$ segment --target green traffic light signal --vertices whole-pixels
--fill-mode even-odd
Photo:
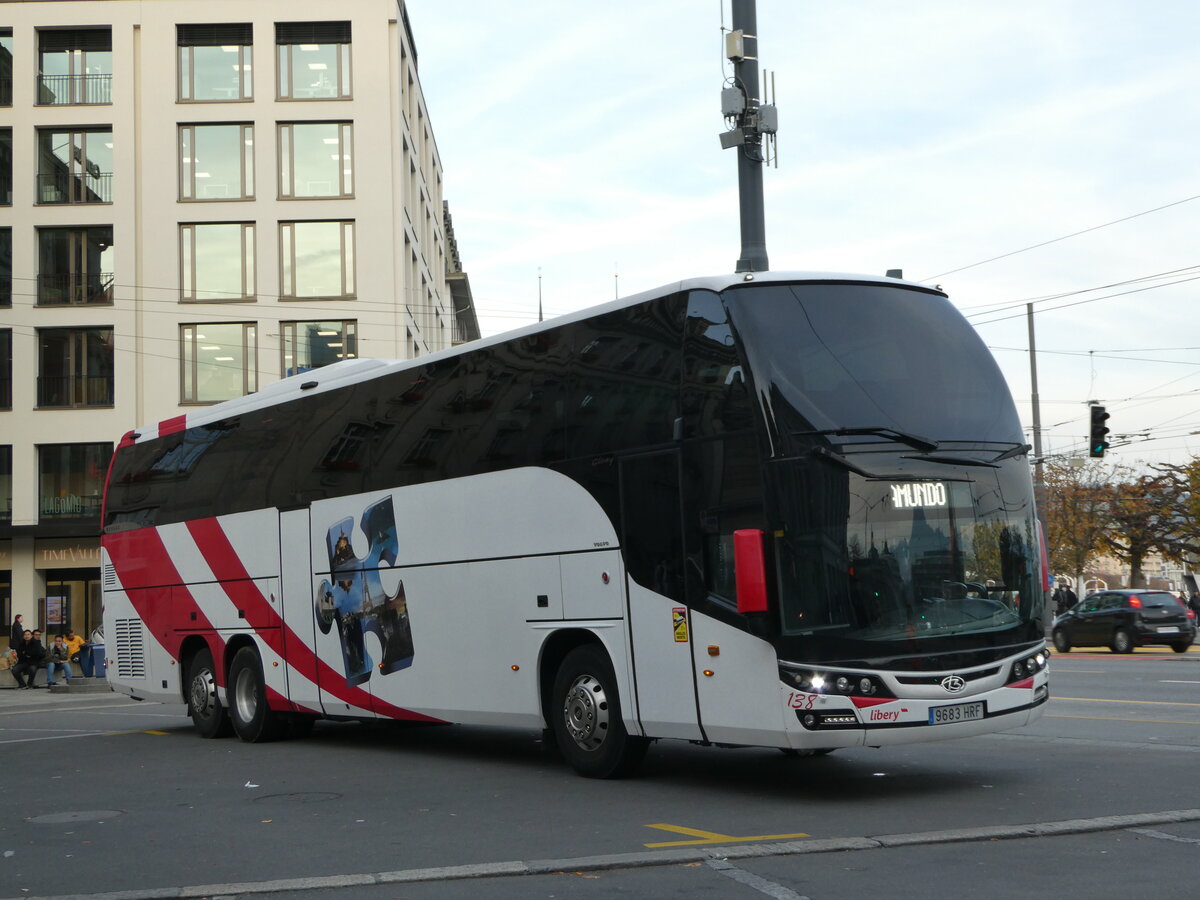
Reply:
[[[1104,424],[1110,417],[1103,406],[1094,405],[1090,407],[1090,423],[1089,456],[1093,458],[1103,458],[1106,449],[1110,446],[1107,437],[1110,429]]]

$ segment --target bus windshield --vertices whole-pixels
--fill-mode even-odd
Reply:
[[[788,445],[787,433],[861,429],[869,433],[851,439],[852,444],[877,440],[886,430],[938,440],[1014,444],[1022,441],[1022,430],[1004,378],[980,337],[942,295],[908,287],[873,284],[812,283],[792,285],[756,285],[752,290],[732,288],[723,293],[735,325],[742,336],[751,373],[776,435]]]
[[[775,532],[784,634],[814,639],[804,643],[805,658],[822,660],[864,659],[1004,646],[1024,640],[1036,640],[1042,609],[1036,527],[1028,497],[1027,463],[1011,459],[995,467],[972,470],[973,481],[870,478],[817,460],[788,460],[772,464],[783,530]]]

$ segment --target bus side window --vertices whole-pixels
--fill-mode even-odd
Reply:
[[[758,447],[753,434],[741,434],[720,439],[694,442],[685,452],[685,481],[693,488],[686,494],[685,529],[687,549],[687,583],[689,598],[696,603],[713,599],[735,608],[737,599],[734,563],[733,533],[740,528],[764,528],[762,488]]]
[[[694,291],[689,296],[686,326],[682,396],[686,437],[703,437],[740,431],[753,426],[751,398],[732,329],[719,295],[705,291]]]

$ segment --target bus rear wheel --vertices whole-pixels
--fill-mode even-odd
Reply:
[[[595,646],[588,645],[576,648],[567,654],[559,668],[554,683],[550,718],[557,745],[563,756],[578,773],[587,777],[602,778],[624,777],[634,771],[644,756],[649,742],[644,738],[629,735],[623,723],[615,676],[606,654]]]
[[[278,740],[287,733],[288,724],[284,716],[270,709],[267,701],[265,681],[259,656],[255,649],[243,646],[236,654],[230,669],[228,694],[231,720],[235,731],[242,741],[254,743]]]
[[[229,715],[218,697],[212,653],[205,647],[197,652],[189,665],[188,711],[197,732],[204,738],[219,738],[228,736],[232,731]]]

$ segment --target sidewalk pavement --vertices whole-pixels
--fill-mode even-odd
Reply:
[[[126,699],[125,695],[115,693],[104,678],[85,678],[81,676],[74,676],[70,684],[59,683],[49,688],[43,683],[32,689],[19,689],[13,676],[8,671],[0,671],[0,709],[22,708],[43,705],[48,702],[58,705],[61,701],[100,700],[116,697]]]

